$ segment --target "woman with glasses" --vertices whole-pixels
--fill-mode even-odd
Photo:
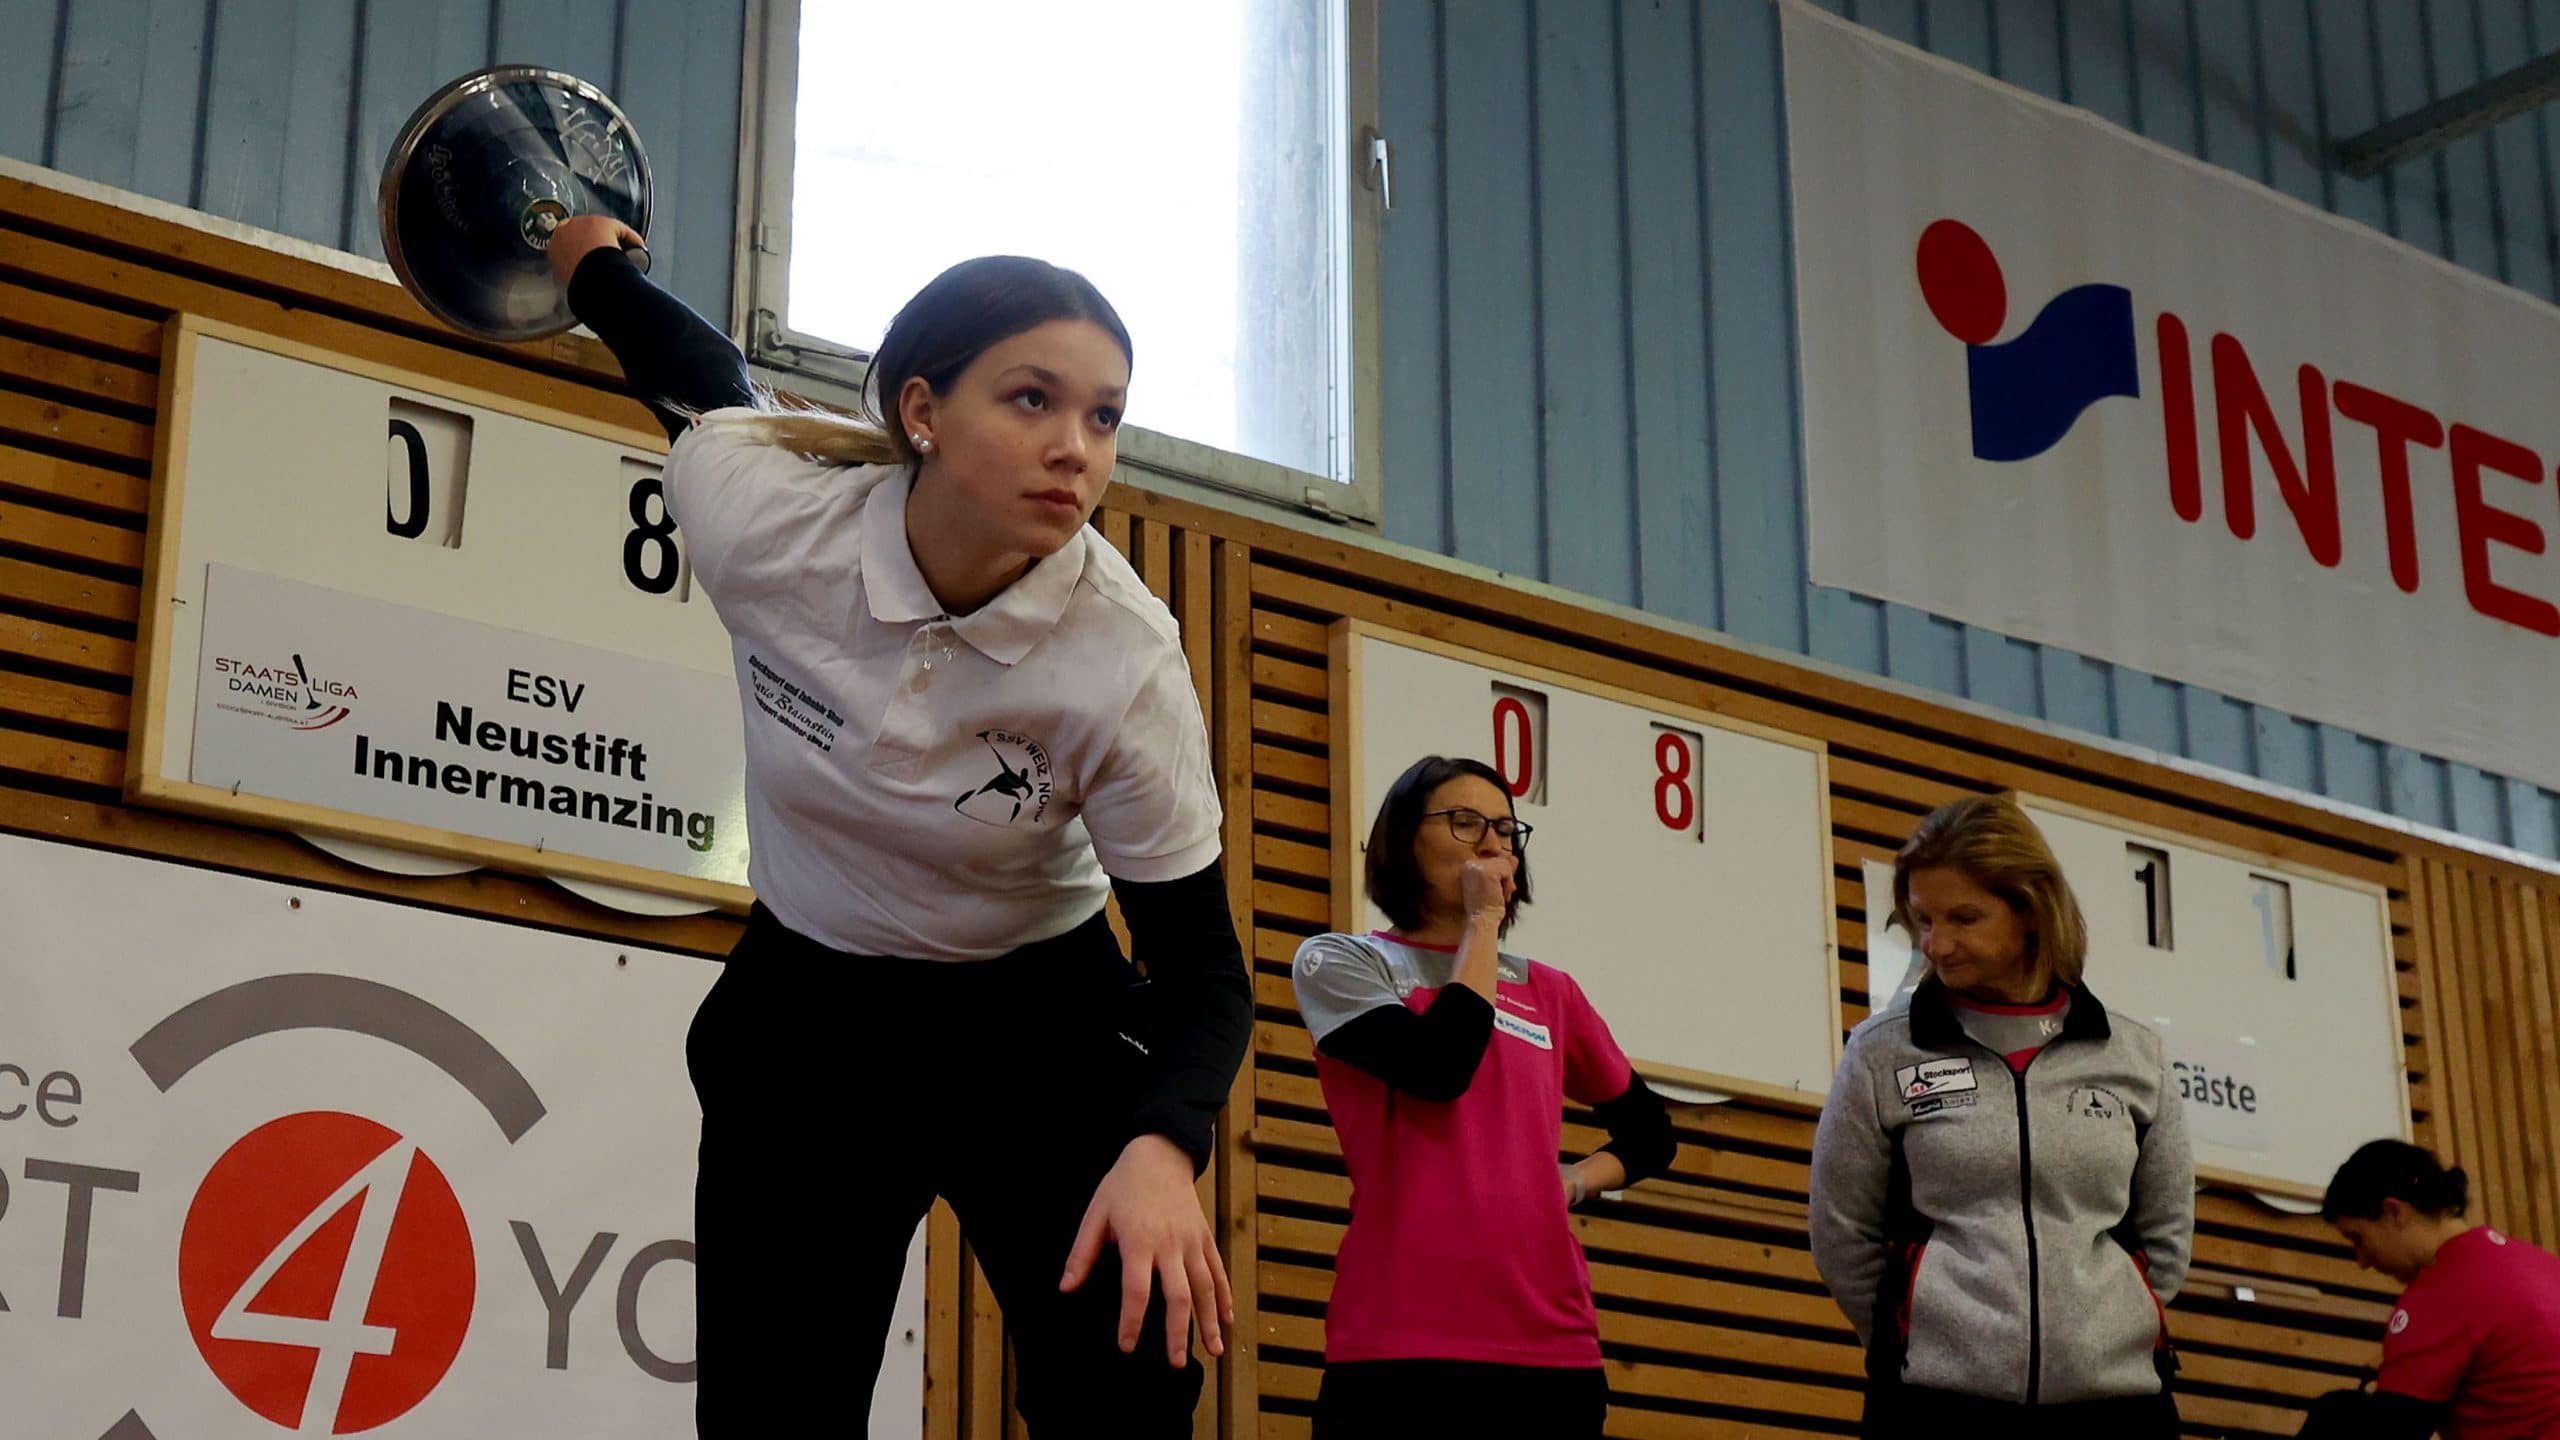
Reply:
[[[1299,947],[1293,973],[1298,1006],[1316,1041],[1318,1074],[1353,1184],[1350,1225],[1340,1248],[1326,1324],[1326,1369],[1313,1430],[1318,1440],[1401,1434],[1420,1424],[1461,1433],[1599,1437],[1608,1404],[1588,1269],[1566,1213],[1586,1197],[1662,1172],[1677,1149],[1666,1107],[1638,1076],[1574,981],[1555,968],[1500,952],[1500,940],[1530,896],[1525,850],[1531,827],[1518,821],[1498,772],[1479,761],[1433,756],[1414,763],[1388,790],[1366,843],[1367,893],[1391,925],[1367,935],[1319,934]],[[1564,1100],[1590,1105],[1611,1139],[1599,1152],[1558,1168]]]

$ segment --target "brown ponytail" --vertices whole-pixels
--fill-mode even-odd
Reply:
[[[764,442],[823,463],[849,466],[907,464],[917,457],[904,439],[859,418],[816,409],[773,409],[750,416],[726,418],[711,423],[733,426]]]

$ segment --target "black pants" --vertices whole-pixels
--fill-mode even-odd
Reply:
[[[1533,1436],[1541,1440],[1599,1440],[1605,1420],[1608,1394],[1604,1371],[1598,1368],[1551,1368],[1440,1360],[1399,1360],[1330,1364],[1323,1377],[1313,1427],[1314,1440],[1407,1440],[1424,1435]]]
[[[2174,1398],[2166,1391],[2150,1396],[2031,1406],[1918,1387],[1870,1387],[1860,1434],[1863,1440],[1940,1440],[1957,1435],[1966,1440],[2150,1440],[2179,1440],[2179,1420]]]
[[[1017,1405],[1035,1436],[1188,1437],[1203,1372],[1196,1358],[1178,1369],[1165,1360],[1165,1302],[1156,1296],[1134,1354],[1119,1352],[1120,1257],[1110,1248],[1076,1293],[1058,1292],[1069,1248],[1098,1182],[1118,1158],[1142,1078],[1140,991],[1103,918],[990,962],[949,963],[838,954],[792,933],[760,908],[688,1032],[688,1064],[704,1116],[696,1201],[698,1324],[697,1429],[703,1440],[760,1440],[806,1433],[847,1433],[865,1422],[912,1235],[936,1195],[949,1201],[1001,1304],[1018,1363]]]

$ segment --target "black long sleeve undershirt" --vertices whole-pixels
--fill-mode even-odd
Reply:
[[[1164,883],[1113,881],[1137,960],[1146,970],[1159,1032],[1151,1041],[1149,1075],[1127,1135],[1162,1134],[1188,1153],[1197,1168],[1205,1166],[1213,1149],[1215,1124],[1247,1049],[1252,1021],[1252,991],[1228,904],[1221,863],[1215,861],[1191,875]],[[608,346],[622,366],[630,388],[652,411],[672,441],[690,427],[690,414],[755,403],[743,355],[718,329],[645,277],[619,249],[601,248],[580,260],[568,291],[572,311]]]
[[[1372,1074],[1394,1088],[1431,1102],[1448,1103],[1465,1094],[1485,1053],[1492,1033],[1494,1014],[1491,1004],[1473,989],[1454,984],[1444,987],[1419,1014],[1400,1005],[1382,1004],[1358,1015],[1327,1033],[1317,1046],[1323,1053]]]
[[[1598,1153],[1614,1154],[1625,1171],[1627,1185],[1667,1172],[1676,1155],[1677,1141],[1666,1102],[1638,1076],[1631,1075],[1629,1086],[1620,1096],[1593,1106],[1594,1115],[1610,1137]]]
[[[1397,1005],[1380,1005],[1334,1028],[1318,1045],[1322,1053],[1374,1075],[1392,1087],[1427,1101],[1446,1103],[1464,1096],[1491,1042],[1494,1008],[1471,988],[1448,985],[1419,1013]],[[1627,1185],[1666,1171],[1678,1146],[1666,1105],[1638,1076],[1632,1076],[1625,1092],[1592,1108],[1610,1138],[1598,1151],[1615,1156],[1627,1173]]]
[[[754,392],[743,355],[726,336],[681,301],[647,279],[621,250],[604,246],[580,259],[567,293],[572,312],[607,345],[621,365],[630,390],[649,407],[672,441],[690,426],[690,414],[753,403]]]
[[[1253,1018],[1252,988],[1228,903],[1222,861],[1180,879],[1162,882],[1112,881],[1135,960],[1145,969],[1159,1026],[1150,1048],[1148,1078],[1126,1135],[1161,1134],[1190,1154],[1196,1171],[1205,1167],[1213,1150],[1215,1124],[1246,1054]]]

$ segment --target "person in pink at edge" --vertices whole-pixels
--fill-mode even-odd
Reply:
[[[2372,1392],[2339,1391],[2316,1402],[2300,1435],[2315,1440],[2419,1440],[2440,1433],[2448,1440],[2549,1440],[2560,1435],[2560,1257],[2465,1219],[2469,1180],[2461,1168],[2444,1169],[2431,1152],[2396,1140],[2377,1140],[2360,1147],[2338,1170],[2325,1195],[2322,1214],[2352,1246],[2359,1264],[2403,1282],[2406,1289],[2385,1330],[2380,1371]]]
[[[1367,891],[1392,928],[1367,935],[1319,934],[1299,947],[1293,972],[1298,1005],[1316,1041],[1318,1073],[1354,1188],[1327,1318],[1326,1369],[1312,1429],[1317,1440],[1429,1433],[1599,1437],[1608,1401],[1587,1265],[1567,1216],[1585,1198],[1662,1172],[1677,1149],[1667,1108],[1639,1077],[1573,979],[1553,967],[1501,953],[1499,941],[1530,896],[1523,825],[1497,772],[1478,761],[1431,756],[1415,763],[1388,790],[1366,843]],[[1559,1169],[1563,1101],[1590,1104],[1611,1138],[1599,1152]]]

